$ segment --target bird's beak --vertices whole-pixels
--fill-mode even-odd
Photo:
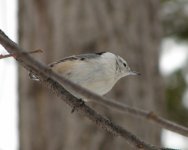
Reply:
[[[135,71],[131,71],[130,70],[129,75],[141,75],[141,73]]]

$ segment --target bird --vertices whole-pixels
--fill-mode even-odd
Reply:
[[[85,88],[90,91],[101,96],[102,96],[109,92],[117,82],[120,79],[126,76],[133,75],[140,75],[140,73],[135,71],[132,71],[129,66],[125,59],[124,59],[118,55],[115,54],[110,52],[97,52],[95,53],[89,53],[77,55],[70,56],[54,62],[48,65],[51,70],[76,84],[80,85],[81,87]],[[85,102],[90,100],[83,98],[81,94],[79,94],[73,90],[65,87],[64,88],[77,98],[85,101]],[[31,79],[36,80],[38,80],[37,76],[30,73],[29,75]]]

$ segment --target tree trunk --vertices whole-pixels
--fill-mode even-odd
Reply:
[[[79,0],[19,0],[19,41],[22,47],[28,50],[33,50],[39,48],[45,50],[44,54],[36,55],[33,56],[45,63],[49,63],[66,56],[89,52],[104,51],[109,51],[117,54],[125,58],[131,67],[143,74],[139,77],[128,77],[121,80],[112,90],[107,96],[132,106],[158,112],[162,110],[163,98],[163,89],[161,77],[158,70],[159,47],[160,41],[160,24],[158,14],[160,5],[158,0]],[[39,83],[29,80],[27,72],[24,69],[20,68],[19,88],[20,100],[19,106],[20,110],[20,150],[95,150],[99,149],[106,150],[117,150],[124,149],[129,150],[133,149],[122,138],[113,136],[100,129],[87,119],[77,113],[71,114],[71,109],[46,89],[42,87]],[[153,144],[160,145],[160,129],[140,119],[113,111],[93,104],[89,104],[101,113],[120,125],[130,130],[144,140]]]

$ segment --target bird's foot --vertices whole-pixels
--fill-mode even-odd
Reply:
[[[75,107],[74,105],[71,111],[71,113],[74,113],[76,109],[77,110],[80,106],[81,108],[85,103],[82,99],[78,99],[80,100],[76,103]]]

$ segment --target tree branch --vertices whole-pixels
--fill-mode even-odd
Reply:
[[[16,57],[18,56],[14,53],[9,53],[11,54],[4,54],[6,55],[0,54],[0,59],[11,57]],[[31,54],[40,52],[40,53],[44,52],[40,49],[36,49],[38,50],[34,50],[29,52],[22,52],[22,54]]]
[[[94,122],[97,126],[101,127],[114,135],[120,136],[127,140],[125,141],[138,149],[151,150],[157,150],[162,149],[151,145],[146,143],[128,131],[117,125],[113,123],[109,120],[102,116],[86,105],[84,104],[80,106],[80,100],[76,98],[65,90],[62,86],[63,85],[69,86],[70,87],[79,93],[82,93],[85,97],[90,99],[98,103],[109,106],[118,110],[132,114],[138,116],[146,118],[161,125],[167,124],[166,125],[166,126],[173,125],[168,121],[164,121],[164,120],[153,113],[129,107],[129,106],[123,104],[117,103],[112,102],[114,101],[109,101],[106,99],[90,92],[88,90],[84,89],[61,76],[53,72],[47,67],[35,60],[26,53],[22,53],[25,52],[15,43],[11,40],[0,30],[0,42],[6,50],[10,53],[14,53],[17,55],[16,60],[28,70],[31,71],[38,76],[39,76],[40,80],[43,84],[49,88],[59,97],[69,105],[74,108],[77,108],[77,110]],[[175,128],[172,130],[175,130],[176,128],[181,129],[181,132],[186,132],[187,134],[187,128],[180,126],[175,124]],[[165,150],[165,148],[163,148],[163,150]],[[174,128],[174,123],[173,126]]]
[[[16,55],[14,54],[4,54],[6,55],[0,54],[0,59],[2,59],[10,57],[14,57]]]

